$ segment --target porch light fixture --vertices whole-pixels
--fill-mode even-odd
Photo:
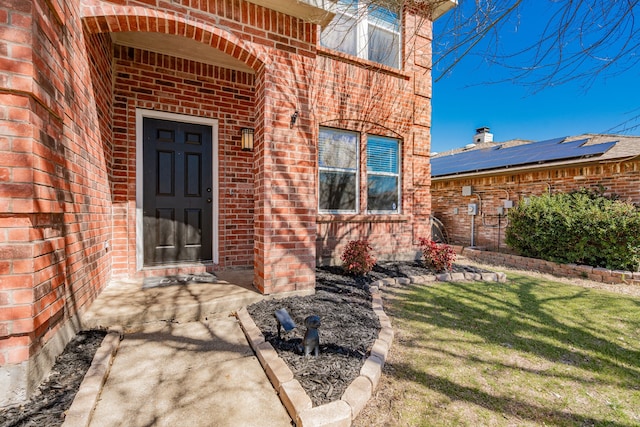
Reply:
[[[242,128],[241,131],[242,132],[241,137],[241,147],[243,151],[250,151],[253,149],[254,143],[254,129],[250,128]]]

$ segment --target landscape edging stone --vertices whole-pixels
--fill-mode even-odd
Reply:
[[[108,329],[107,334],[103,339],[102,343],[96,352],[94,356],[90,367],[87,371],[70,407],[66,412],[65,419],[61,427],[88,427],[100,394],[107,378],[114,359],[124,335],[122,327],[116,326]]]

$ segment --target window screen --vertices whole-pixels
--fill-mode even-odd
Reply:
[[[395,68],[399,68],[399,53],[400,43],[399,20],[397,14],[380,6],[370,5],[368,9],[368,59]]]
[[[358,150],[359,140],[358,133],[328,128],[320,128],[319,137],[319,211],[324,212],[339,212],[356,213],[358,208]]]
[[[399,141],[395,139],[376,136],[368,136],[367,141],[367,209],[371,212],[398,213],[400,210],[399,202],[400,198],[399,153]]]

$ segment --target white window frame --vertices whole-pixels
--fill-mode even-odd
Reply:
[[[394,68],[401,69],[402,65],[401,57],[402,49],[401,18],[401,11],[397,11],[398,17],[398,26],[397,30],[388,25],[383,22],[377,22],[369,18],[369,3],[357,0],[347,0],[352,2],[347,5],[336,3],[335,8],[336,15],[334,19],[340,19],[341,16],[345,16],[355,21],[356,29],[356,56],[363,59],[369,60],[369,24],[384,31],[391,32],[397,36],[397,48],[398,52],[396,60],[398,65],[393,65],[381,64]],[[357,2],[356,12],[355,16],[351,11],[350,6]],[[320,38],[321,45],[325,46],[322,42],[322,32]],[[334,50],[343,51],[338,48]]]
[[[321,126],[319,130],[319,135],[323,129],[332,132],[342,133],[351,135],[356,138],[355,149],[355,169],[329,166],[321,166],[321,162],[318,158],[318,196],[317,194],[318,212],[321,214],[360,214],[361,178],[366,179],[364,189],[367,199],[367,204],[366,214],[371,215],[387,214],[398,215],[402,213],[402,139],[372,134],[361,134],[357,132],[343,129]],[[324,172],[354,173],[355,177],[355,209],[322,209],[321,205],[322,193],[321,195],[320,175]],[[366,162],[361,162],[360,155],[362,148],[362,144],[365,144],[366,155],[369,156],[369,141],[372,137],[393,141],[397,144],[396,161],[397,173],[380,171],[370,171]],[[369,208],[369,185],[368,181],[370,176],[385,176],[397,178],[397,205],[395,209],[378,210]],[[320,137],[318,143],[318,156],[321,156],[320,143]]]

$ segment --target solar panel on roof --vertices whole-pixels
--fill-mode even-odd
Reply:
[[[500,145],[448,155],[431,159],[432,176],[434,177],[517,166],[578,158],[603,154],[615,145],[617,141],[584,146],[588,139],[565,142],[564,137],[511,147],[504,148]]]

